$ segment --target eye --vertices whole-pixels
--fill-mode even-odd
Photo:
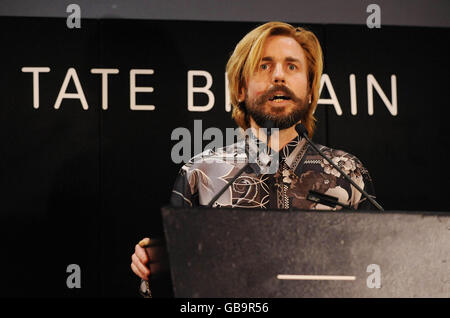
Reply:
[[[267,70],[268,68],[268,64],[263,64],[259,67],[263,70]]]
[[[292,64],[289,64],[288,68],[290,69],[288,70],[293,70],[297,69],[296,65]]]

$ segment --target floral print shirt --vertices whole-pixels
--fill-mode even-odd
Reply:
[[[343,208],[339,205],[331,206],[309,200],[308,195],[310,190],[336,198],[338,202],[353,209],[366,210],[374,209],[370,202],[331,165],[323,158],[308,144],[304,138],[297,136],[279,151],[279,164],[276,173],[258,175],[250,171],[245,172],[233,182],[231,186],[223,193],[213,206],[217,207],[279,209],[322,210],[339,210]],[[194,157],[180,169],[179,174],[175,182],[171,197],[171,206],[206,206],[211,200],[248,161],[245,149],[245,142],[242,141],[215,151],[208,150]],[[375,194],[371,178],[367,170],[355,156],[340,150],[335,150],[321,145],[317,145],[323,152],[349,176],[359,186],[375,199]]]

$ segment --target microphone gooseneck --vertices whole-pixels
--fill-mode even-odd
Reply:
[[[269,145],[271,138],[272,133],[272,129],[276,127],[275,126],[274,122],[270,120],[266,120],[264,123],[264,126],[261,128],[266,128],[266,134],[267,138],[266,142],[267,148],[267,153],[269,154],[271,151],[271,149]]]
[[[295,125],[295,129],[299,135],[300,136],[305,138],[308,143],[312,146],[317,153],[318,153],[329,163],[345,177],[361,194],[369,200],[369,202],[373,204],[378,210],[383,211],[385,211],[384,210],[381,205],[376,202],[369,194],[360,187],[338,166],[321,151],[312,141],[308,136],[308,132],[304,125],[300,124]]]
[[[274,122],[270,120],[266,120],[264,123],[264,126],[262,128],[268,129],[267,130],[266,134],[267,138],[267,144],[269,144],[269,141],[272,133],[272,129],[275,128],[276,128]]]

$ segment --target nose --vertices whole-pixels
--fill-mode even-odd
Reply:
[[[272,76],[272,80],[274,84],[285,84],[285,76],[282,65],[280,64],[276,64]]]

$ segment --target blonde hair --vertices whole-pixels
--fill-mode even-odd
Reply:
[[[269,22],[254,29],[250,32],[236,45],[235,49],[227,63],[226,69],[229,83],[230,99],[233,108],[232,112],[232,116],[238,126],[244,129],[249,128],[249,122],[245,107],[239,103],[239,96],[242,88],[245,88],[249,76],[256,71],[261,60],[262,50],[265,42],[268,37],[274,35],[284,35],[295,39],[300,45],[304,51],[306,57],[308,69],[308,86],[311,97],[311,101],[306,116],[302,121],[308,131],[309,136],[312,137],[315,126],[315,121],[314,114],[319,96],[320,80],[323,68],[323,60],[322,50],[319,42],[316,36],[312,32],[300,27],[296,28],[289,24],[281,22]]]

